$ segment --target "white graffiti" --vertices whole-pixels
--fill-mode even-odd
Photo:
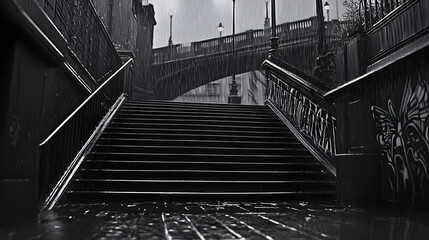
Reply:
[[[424,200],[427,194],[429,177],[428,173],[429,149],[429,106],[429,87],[427,83],[422,81],[418,82],[413,91],[410,81],[407,81],[399,109],[396,111],[393,103],[389,98],[386,110],[377,106],[372,106],[371,111],[377,126],[377,141],[382,148],[384,153],[387,166],[388,177],[391,191],[398,200],[415,202]]]

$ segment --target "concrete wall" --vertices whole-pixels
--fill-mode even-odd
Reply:
[[[154,94],[153,91],[152,65],[153,61],[153,33],[156,22],[154,17],[155,13],[152,5],[143,5],[141,0],[92,0],[96,9],[106,28],[116,48],[120,52],[131,52],[134,57],[133,78],[131,85],[133,90],[129,93],[130,97],[134,99],[152,99]]]
[[[354,84],[341,90],[336,98],[337,124],[337,165],[340,201],[344,203],[385,204],[402,207],[419,208],[428,209],[427,203],[429,199],[429,62],[428,58],[429,48],[426,47],[386,67],[381,70],[366,77]]]
[[[98,15],[103,22],[115,46],[119,50],[129,50],[135,52],[136,50],[137,28],[137,16],[135,10],[135,5],[134,5],[136,1],[132,0],[92,0],[94,6],[97,10]]]
[[[2,82],[1,92],[0,155],[0,226],[31,218],[35,218],[40,206],[40,190],[37,182],[40,174],[39,163],[45,159],[40,159],[39,150],[39,145],[84,99],[89,94],[77,80],[71,77],[56,59],[52,58],[35,39],[23,32],[21,28],[8,18],[4,14],[1,18],[0,24],[5,28],[10,27],[15,30],[8,33],[8,37],[3,39],[1,44],[0,75]]]

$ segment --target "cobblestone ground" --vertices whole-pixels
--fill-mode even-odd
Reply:
[[[227,202],[211,203],[178,203],[146,202],[130,204],[99,204],[65,205],[58,207],[54,210],[41,213],[37,222],[18,226],[10,226],[2,229],[0,233],[0,239],[269,239],[397,239],[429,239],[429,222],[427,213],[409,212],[394,210],[379,209],[375,210],[366,210],[355,208],[345,208],[322,203],[293,202],[283,203],[274,202],[258,203],[231,203]]]

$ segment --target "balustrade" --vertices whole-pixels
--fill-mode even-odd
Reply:
[[[154,50],[154,63],[160,63],[170,60],[176,60],[199,55],[225,52],[232,51],[232,36],[226,36],[224,37],[216,38],[188,44],[182,44],[155,49]],[[288,41],[293,41],[305,37],[312,36],[316,38],[316,33],[317,27],[316,18],[313,17],[308,19],[298,21],[290,23],[285,23],[278,26],[277,25],[278,35],[280,42],[284,43]],[[269,38],[264,30],[261,29],[257,30],[251,30],[235,35],[236,50],[238,51],[251,48],[264,47],[269,44]],[[187,51],[182,51],[185,45],[187,47]]]
[[[335,145],[335,113],[333,105],[323,100],[323,91],[314,86],[298,76],[298,75],[280,67],[270,61],[265,61],[264,65],[267,70],[267,100],[270,105],[275,107],[278,111],[293,127],[310,147],[319,153],[317,154],[334,169]]]
[[[59,183],[64,183],[65,179],[61,179],[65,171],[74,167],[83,155],[82,149],[89,144],[88,140],[94,137],[97,133],[97,129],[108,111],[112,107],[123,92],[124,88],[124,69],[128,67],[132,61],[131,59],[114,73],[96,90],[68,117],[40,144],[41,159],[39,165],[39,200],[44,201],[53,188],[60,185]]]

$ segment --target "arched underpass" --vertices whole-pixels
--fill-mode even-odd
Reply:
[[[232,51],[204,56],[199,56],[183,59],[169,61],[153,65],[153,76],[155,84],[154,86],[155,98],[161,100],[171,100],[193,89],[219,79],[226,77],[231,76],[234,68],[236,74],[247,72],[260,69],[261,65],[268,55],[269,45],[264,47],[244,49],[236,52],[235,61],[233,58]],[[310,74],[315,64],[314,59],[317,59],[316,38],[308,38],[295,42],[279,45],[279,51],[285,61]],[[303,56],[298,58],[295,56]]]

